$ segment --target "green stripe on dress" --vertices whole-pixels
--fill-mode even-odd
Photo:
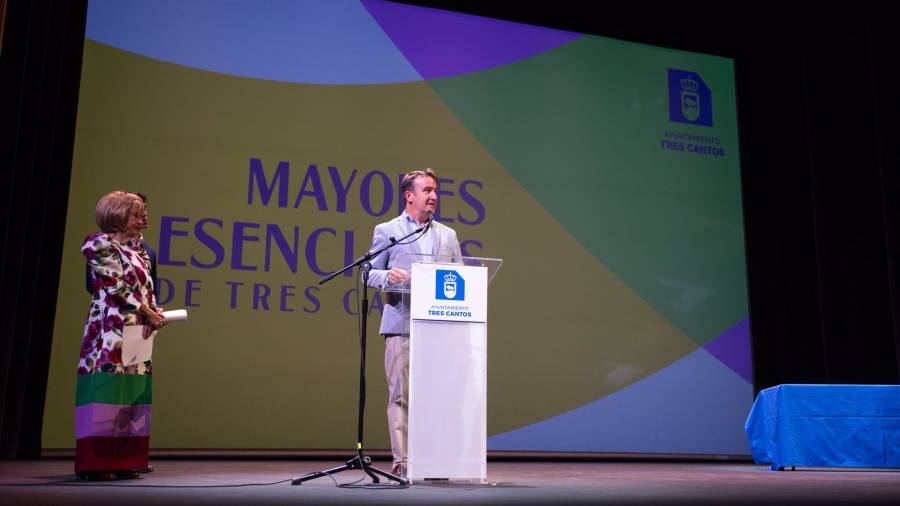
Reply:
[[[93,372],[87,375],[79,375],[77,381],[77,387],[76,406],[83,406],[93,402],[124,405],[147,404],[152,404],[152,375],[126,374],[111,374],[100,372]]]

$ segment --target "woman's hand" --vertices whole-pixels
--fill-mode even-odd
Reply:
[[[162,316],[162,312],[160,308],[152,309],[145,304],[142,304],[138,310],[138,314],[141,316],[144,323],[142,334],[145,339],[149,338],[152,333],[157,330],[166,323],[166,319]]]

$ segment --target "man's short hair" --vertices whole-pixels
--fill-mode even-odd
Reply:
[[[438,177],[434,170],[430,168],[426,168],[425,170],[412,171],[405,174],[401,181],[401,195],[404,195],[408,191],[412,192],[414,188],[414,181],[421,176],[432,177],[436,185],[438,182]]]
[[[120,191],[113,191],[101,197],[97,203],[95,211],[95,220],[101,231],[108,233],[112,233],[125,231],[128,221],[128,217],[145,205],[143,201],[138,194]]]

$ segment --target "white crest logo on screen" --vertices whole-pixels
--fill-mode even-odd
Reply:
[[[699,82],[691,78],[684,78],[680,80],[681,90],[681,110],[684,117],[690,121],[697,121],[700,117],[701,113],[700,109],[701,105],[700,97],[698,91],[700,86]]]

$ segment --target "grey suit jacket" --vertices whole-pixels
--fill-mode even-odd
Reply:
[[[382,253],[373,259],[368,282],[368,286],[382,289],[387,283],[388,271],[395,266],[408,269],[408,266],[398,265],[402,260],[402,256],[407,253],[426,253],[420,250],[420,240],[409,244],[399,244]],[[379,333],[384,334],[409,334],[409,310],[408,301],[405,305],[399,293],[387,292]],[[429,231],[433,240],[433,247],[429,254],[446,256],[458,261],[461,257],[460,247],[455,231],[449,227],[435,221]],[[391,221],[377,225],[374,232],[374,239],[369,251],[380,248],[389,242],[391,237],[398,240],[417,228],[407,222],[405,212]],[[414,237],[403,242],[410,242]]]

